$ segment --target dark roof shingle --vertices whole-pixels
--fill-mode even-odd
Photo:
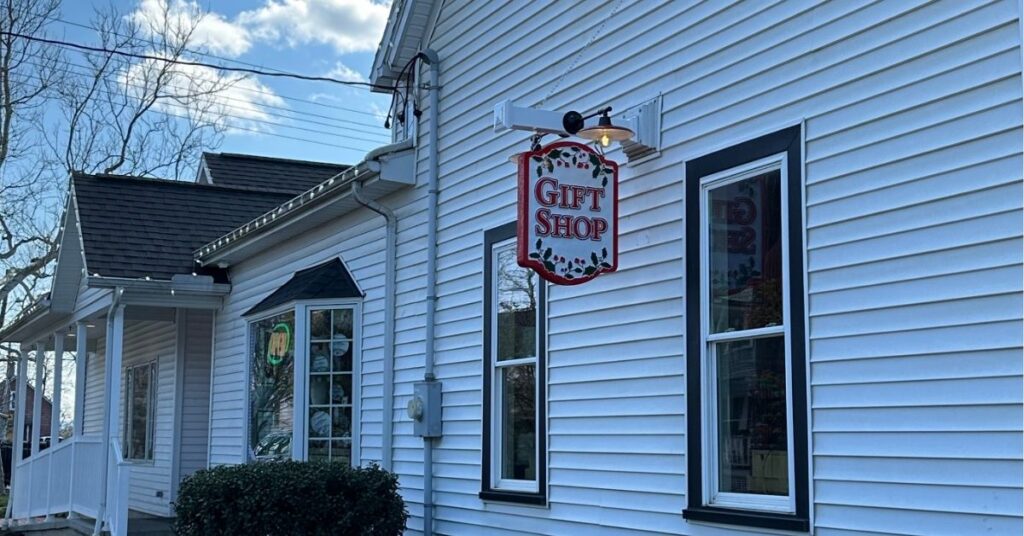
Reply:
[[[213,185],[239,189],[290,194],[296,196],[341,173],[351,166],[345,165],[227,153],[204,153],[203,157],[208,173]]]
[[[81,229],[87,269],[90,275],[139,279],[147,277],[166,281],[178,274],[188,274],[197,270],[192,256],[196,249],[269,211],[292,198],[291,194],[239,190],[189,182],[119,176],[74,174],[72,183]],[[216,279],[224,281],[223,274],[214,270]]]
[[[324,263],[296,272],[290,280],[269,295],[252,308],[243,314],[243,316],[253,315],[296,300],[343,298],[358,298],[363,296],[356,283],[340,259],[335,258]]]

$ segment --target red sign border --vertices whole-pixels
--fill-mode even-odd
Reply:
[[[588,282],[602,274],[616,272],[618,265],[618,179],[619,167],[617,162],[606,158],[586,144],[572,141],[557,141],[542,147],[538,150],[520,153],[517,161],[518,167],[518,205],[517,226],[517,261],[520,266],[532,269],[542,278],[550,282],[561,285],[577,285]],[[610,231],[613,233],[610,268],[599,268],[591,275],[570,279],[548,272],[542,262],[529,258],[528,241],[530,218],[530,195],[529,180],[530,168],[529,161],[532,156],[542,156],[554,148],[576,147],[596,156],[602,164],[612,169],[612,222]]]

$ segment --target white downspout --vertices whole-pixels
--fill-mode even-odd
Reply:
[[[394,363],[395,319],[397,306],[396,299],[397,218],[392,210],[385,206],[363,196],[361,184],[356,180],[352,185],[352,193],[357,202],[383,217],[386,223],[385,266],[384,337],[382,413],[382,467],[387,470],[392,470],[393,458],[394,385]]]
[[[437,298],[436,293],[438,206],[439,182],[439,150],[438,146],[439,128],[439,56],[431,48],[420,52],[420,57],[430,66],[429,91],[429,114],[430,128],[428,140],[428,191],[426,292],[425,353],[424,380],[428,382],[435,381],[434,362],[435,316]],[[423,536],[431,536],[433,527],[433,453],[434,439],[425,437],[423,453],[423,505],[424,509],[423,528]]]
[[[106,327],[105,352],[111,359],[105,359],[105,382],[102,462],[100,503],[98,508],[93,532],[93,536],[99,536],[102,531],[106,511],[108,496],[108,478],[111,441],[113,427],[117,424],[112,422],[111,415],[114,404],[118,404],[121,400],[112,400],[113,388],[113,382],[120,382],[120,370],[113,370],[113,354],[116,350],[113,345],[115,316],[122,314],[120,301],[124,290],[123,287],[115,287],[107,318]]]

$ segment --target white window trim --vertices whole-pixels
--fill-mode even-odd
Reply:
[[[125,385],[124,394],[124,419],[122,425],[122,448],[126,461],[133,462],[150,463],[155,460],[155,422],[157,397],[158,363],[157,359],[145,362],[124,366]],[[133,429],[132,418],[132,406],[135,383],[132,377],[134,371],[140,368],[148,368],[150,372],[147,414],[146,419],[146,438],[142,457],[132,456],[130,444]]]
[[[293,460],[306,461],[308,453],[308,439],[306,432],[308,425],[308,339],[307,320],[310,309],[335,308],[353,308],[353,373],[352,442],[351,465],[356,467],[361,465],[361,457],[362,361],[361,349],[363,320],[361,299],[324,299],[295,301],[276,307],[258,315],[244,318],[245,328],[244,368],[245,372],[244,385],[245,393],[243,455],[247,462],[256,461],[250,444],[251,408],[251,364],[252,324],[290,311],[295,313],[293,388],[293,424],[291,450]]]
[[[514,238],[492,244],[490,253],[491,257],[491,288],[487,290],[491,293],[491,310],[486,313],[490,315],[491,328],[489,341],[491,361],[488,365],[491,369],[490,380],[491,404],[490,429],[490,470],[491,480],[490,485],[493,490],[535,493],[539,492],[540,451],[540,419],[535,415],[534,437],[535,455],[537,474],[533,480],[506,479],[501,477],[503,453],[502,447],[501,386],[501,369],[512,366],[531,364],[535,367],[535,411],[539,406],[542,386],[537,385],[540,347],[541,341],[539,336],[535,336],[535,351],[532,357],[507,360],[499,362],[497,345],[498,333],[498,272],[499,266],[498,259],[501,252],[508,250],[515,252],[516,239]],[[543,282],[539,280],[537,289],[538,295],[540,287]],[[537,325],[545,319],[536,318]]]
[[[701,381],[703,385],[701,407],[703,429],[702,462],[705,505],[710,506],[769,512],[796,513],[794,432],[793,425],[793,385],[791,365],[791,323],[789,255],[789,217],[788,158],[786,152],[774,155],[700,178],[700,241],[701,261],[700,271],[701,335]],[[783,325],[710,334],[710,304],[709,283],[710,255],[708,236],[709,191],[773,170],[780,170],[782,262]],[[724,492],[719,491],[718,451],[717,384],[716,378],[717,362],[714,349],[716,343],[774,336],[784,335],[786,382],[786,397],[788,496],[778,496]]]

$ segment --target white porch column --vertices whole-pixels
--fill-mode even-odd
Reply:
[[[41,434],[42,422],[42,401],[45,359],[45,348],[44,343],[40,342],[36,344],[35,361],[35,378],[33,408],[32,433],[31,438],[31,455],[34,456],[38,454]]]
[[[88,349],[87,342],[88,330],[85,322],[78,322],[76,325],[76,377],[74,409],[75,407],[73,434],[79,436],[84,435],[84,406],[86,386],[86,372]]]
[[[123,342],[124,316],[124,306],[118,305],[108,318],[108,338],[106,344],[107,355],[105,372],[106,392],[105,407],[107,411],[104,426],[105,438],[107,445],[105,450],[110,448],[111,441],[116,440],[119,434],[121,389],[121,377]]]
[[[14,474],[14,470],[16,466],[15,462],[20,462],[23,458],[23,444],[25,440],[24,430],[27,410],[27,373],[28,351],[23,348],[21,352],[21,356],[18,363],[15,411],[14,445],[12,447],[12,479]]]
[[[64,349],[65,337],[63,331],[59,331],[54,334],[54,358],[55,356],[53,375],[53,393],[51,403],[51,419],[50,448],[57,446],[59,439],[61,406],[62,374],[62,362],[64,354]]]
[[[93,534],[97,536],[101,533],[111,500],[116,494],[116,481],[110,475],[118,469],[110,463],[113,446],[118,434],[118,422],[120,397],[124,318],[124,306],[117,303],[118,296],[115,295],[115,302],[106,318],[106,345],[103,439],[103,453],[102,496]]]

